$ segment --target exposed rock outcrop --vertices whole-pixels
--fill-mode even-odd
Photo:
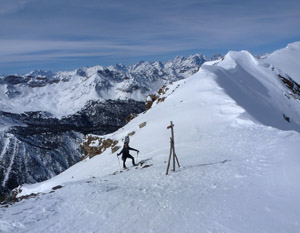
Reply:
[[[116,150],[115,146],[116,146],[118,142],[117,140],[113,140],[109,138],[104,138],[97,136],[91,135],[87,135],[83,141],[82,145],[81,145],[84,152],[85,156],[89,156],[90,159],[96,155],[103,153],[106,149],[110,148],[114,151]]]

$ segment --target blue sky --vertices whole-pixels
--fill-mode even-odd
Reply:
[[[300,40],[300,0],[294,0],[183,0],[50,0],[0,0],[0,74],[25,73],[33,69],[60,70],[70,70],[84,66],[102,65],[106,66],[118,63],[130,64],[143,60],[149,61],[170,59],[177,55],[187,56],[191,54],[200,53],[210,56],[218,52],[225,55],[229,50],[239,50],[246,49],[255,54],[261,54],[285,47],[289,43]]]

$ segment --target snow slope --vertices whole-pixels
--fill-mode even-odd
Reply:
[[[285,130],[295,130],[300,132],[300,111],[299,98],[289,98],[288,96],[292,91],[286,87],[278,75],[287,77],[289,76],[278,68],[274,69],[273,65],[262,62],[246,51],[242,51],[240,52],[229,52],[225,57],[224,61],[219,62],[216,66],[205,66],[205,69],[210,71],[216,75],[218,84],[223,88],[227,94],[253,118],[253,120],[277,128]],[[283,115],[290,117],[290,122],[285,121]],[[300,57],[300,46],[298,52],[298,57]],[[284,56],[281,60],[285,61]]]
[[[122,140],[129,132],[136,131],[131,138],[130,146],[140,150],[138,159],[134,151],[132,155],[149,167],[130,167],[131,161],[127,161],[128,171],[119,172],[118,157],[109,150],[98,156],[80,162],[54,178],[38,184],[21,186],[21,195],[40,193],[37,197],[25,200],[7,208],[0,208],[0,229],[4,232],[205,232],[247,233],[260,232],[283,232],[298,233],[300,228],[300,185],[298,181],[300,174],[300,165],[299,100],[285,97],[289,90],[278,77],[278,69],[272,69],[270,64],[255,58],[247,51],[229,53],[217,63],[203,65],[199,72],[189,78],[173,83],[165,94],[165,101],[154,104],[150,110],[141,114],[124,127],[106,137],[118,140],[122,146]],[[165,176],[170,147],[169,143],[170,131],[167,127],[172,119],[175,125],[175,146],[181,167]],[[53,192],[52,188],[59,185],[64,187]],[[284,119],[283,112],[291,118],[290,122]],[[142,122],[146,122],[145,128],[138,128]]]
[[[265,58],[264,60],[268,63],[270,63],[279,68],[285,72],[289,74],[289,76],[299,84],[300,84],[300,78],[299,69],[300,63],[299,56],[300,46],[300,42],[297,42],[289,44],[286,48],[274,52],[270,55]]]

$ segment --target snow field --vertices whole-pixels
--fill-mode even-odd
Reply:
[[[298,233],[300,228],[300,186],[298,180],[300,176],[300,146],[299,123],[295,120],[289,125],[282,117],[283,109],[293,119],[299,117],[299,102],[286,100],[282,93],[286,90],[284,86],[280,86],[271,70],[247,52],[231,53],[216,65],[204,65],[198,73],[187,79],[173,83],[165,95],[165,101],[154,105],[151,109],[135,118],[128,124],[114,133],[105,136],[119,141],[118,145],[122,146],[122,140],[128,133],[136,131],[130,140],[130,146],[139,150],[138,160],[150,167],[131,167],[131,161],[127,160],[128,170],[120,172],[117,156],[108,150],[102,154],[78,163],[59,175],[47,181],[37,184],[23,186],[21,195],[40,193],[37,197],[24,200],[8,208],[0,208],[0,229],[5,232],[153,232],[250,233],[257,232]],[[165,176],[170,146],[170,132],[167,128],[171,120],[175,125],[175,148],[181,167]],[[63,188],[50,192],[56,185],[63,185]],[[140,129],[138,125],[146,121],[146,126]],[[136,152],[130,153],[137,158]]]
[[[1,209],[0,215],[3,223],[10,223],[6,233],[13,229],[17,232],[55,232],[59,231],[76,232],[145,232],[177,232],[297,232],[299,225],[299,195],[299,187],[294,182],[300,174],[299,167],[290,170],[290,164],[295,162],[299,163],[299,158],[295,152],[299,149],[299,135],[291,132],[282,136],[280,131],[263,127],[250,126],[246,129],[237,126],[226,128],[222,130],[201,134],[202,138],[198,143],[181,143],[175,145],[181,167],[175,173],[171,171],[167,177],[165,174],[168,155],[168,148],[163,149],[159,152],[140,154],[139,160],[146,159],[145,164],[154,164],[147,168],[137,168],[129,166],[131,170],[113,175],[113,171],[117,171],[119,166],[115,162],[110,174],[92,178],[64,183],[64,187],[52,193],[42,194],[35,198],[23,201],[14,205],[13,208]],[[288,142],[289,154],[281,144]],[[99,170],[104,166],[99,163]]]

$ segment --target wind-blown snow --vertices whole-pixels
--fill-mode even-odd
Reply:
[[[282,80],[278,78],[278,73],[283,74],[278,70],[273,70],[271,65],[267,65],[254,57],[248,51],[242,51],[240,52],[230,52],[225,56],[225,60],[220,62],[217,66],[205,66],[204,69],[208,70],[217,75],[217,82],[233,100],[235,100],[239,106],[243,107],[246,111],[255,121],[284,130],[295,130],[300,132],[300,110],[299,99],[291,98],[287,98],[284,94],[291,92],[283,85]],[[290,123],[284,120],[283,114],[290,117]]]
[[[167,99],[160,103],[155,102],[151,109],[141,114],[124,127],[106,137],[119,141],[119,146],[122,146],[122,140],[129,132],[136,131],[130,140],[130,146],[139,150],[141,154],[131,153],[140,161],[149,166],[145,168],[130,166],[131,161],[126,161],[130,171],[116,172],[120,170],[117,156],[108,149],[102,154],[78,163],[59,175],[49,180],[38,184],[21,186],[21,195],[36,193],[43,193],[34,198],[25,200],[7,208],[0,208],[0,228],[4,232],[205,232],[247,233],[260,232],[284,232],[297,233],[300,228],[300,167],[299,100],[285,97],[288,90],[278,77],[279,68],[273,69],[267,61],[254,58],[248,51],[228,52],[223,61],[204,64],[198,72],[189,78],[173,83],[164,95]],[[167,127],[172,119],[174,123],[176,152],[181,166],[167,176],[165,174],[170,146],[170,131]],[[51,193],[52,188],[59,185],[64,187]],[[283,113],[291,118],[290,123],[283,118]],[[145,127],[138,128],[143,121],[147,123]],[[289,70],[280,71],[289,74]]]

